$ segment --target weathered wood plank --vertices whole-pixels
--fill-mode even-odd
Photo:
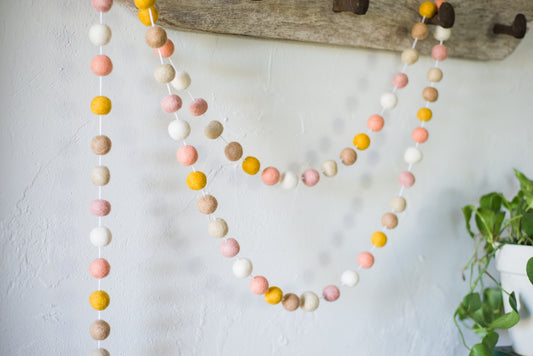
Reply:
[[[364,48],[400,51],[411,45],[410,29],[419,18],[418,12],[419,0],[372,0],[366,15],[358,15],[348,12],[333,12],[333,0],[264,0],[260,1],[242,0],[157,0],[160,16],[159,23],[165,27],[181,30],[240,35],[272,39],[294,40]],[[455,6],[456,19],[451,38],[448,42],[451,57],[481,60],[494,60],[503,59],[514,51],[521,41],[510,36],[492,34],[492,28],[495,23],[511,24],[517,13],[523,13],[529,19],[533,19],[533,0],[458,0],[451,2]],[[422,54],[430,53],[434,40],[421,41],[418,47]],[[133,11],[137,11],[132,0],[118,0]]]

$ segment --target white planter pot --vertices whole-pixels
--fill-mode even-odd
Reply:
[[[529,258],[533,257],[533,246],[505,245],[497,251],[496,258],[496,268],[500,272],[501,284],[504,290],[509,292],[514,291],[517,298],[518,311],[520,315],[520,322],[509,330],[513,348],[516,353],[526,356],[533,356],[533,287],[526,274],[526,264]],[[508,302],[508,298],[504,298],[504,307],[506,313],[512,310]]]

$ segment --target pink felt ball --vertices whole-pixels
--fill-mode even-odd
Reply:
[[[95,278],[100,279],[104,278],[109,274],[110,270],[110,266],[109,262],[105,259],[101,258],[97,258],[90,263],[89,268],[90,274]]]
[[[179,163],[185,166],[189,166],[194,164],[197,160],[198,158],[198,154],[196,149],[192,146],[188,145],[184,145],[179,148],[177,152],[177,159]]]
[[[107,201],[102,199],[96,199],[98,200],[93,200],[90,205],[90,211],[93,215],[98,216],[107,216],[110,212],[111,208],[111,204]]]
[[[439,9],[441,5],[445,2],[447,1],[444,0],[435,0],[434,2],[437,8],[438,9]]]
[[[113,4],[113,0],[91,0],[91,4],[93,8],[97,11],[102,12],[108,12],[111,8]]]
[[[255,276],[251,281],[249,286],[251,291],[255,294],[257,295],[261,295],[267,292],[269,287],[269,284],[266,278],[262,276]]]
[[[267,185],[274,185],[278,183],[280,179],[280,173],[276,168],[272,167],[266,167],[262,173],[261,178],[263,182]]]
[[[239,243],[234,239],[232,238],[228,238],[228,239],[222,242],[219,247],[221,254],[225,257],[231,258],[236,256],[239,253],[240,249]]]
[[[357,263],[363,268],[367,269],[372,267],[374,263],[374,256],[369,252],[364,252],[360,253],[357,259]]]
[[[91,61],[91,65],[90,63],[91,70],[95,75],[100,76],[105,76],[109,75],[112,71],[113,69],[113,65],[111,60],[108,56],[104,55],[96,55]]]
[[[446,59],[448,55],[448,50],[446,46],[438,44],[439,45],[435,45],[432,49],[432,57],[436,60],[441,61]]]
[[[393,78],[392,83],[396,88],[401,89],[405,87],[408,83],[408,76],[404,73],[397,73]]]
[[[426,142],[429,136],[429,134],[427,130],[425,128],[421,127],[418,127],[414,129],[412,133],[412,138],[415,142],[419,143],[423,143]]]
[[[340,293],[339,289],[336,286],[332,285],[328,285],[330,286],[326,286],[323,290],[323,296],[326,301],[331,302],[335,301],[339,298],[340,294]]]
[[[367,121],[367,127],[371,130],[376,132],[381,130],[383,128],[384,124],[384,120],[382,116],[380,115],[375,114],[371,116],[370,116]]]
[[[174,46],[173,42],[169,39],[168,38],[166,42],[163,46],[159,48],[154,48],[154,52],[157,54],[161,53],[161,55],[163,58],[167,58],[171,56],[174,52],[175,47]]]
[[[403,172],[401,172],[398,179],[401,185],[407,188],[411,187],[415,182],[415,178],[413,174],[411,172],[405,171]]]
[[[318,172],[314,169],[308,169],[302,173],[302,180],[304,184],[310,187],[311,187],[315,185],[319,182],[320,177]]]
[[[202,115],[206,112],[208,108],[208,104],[205,100],[201,98],[197,98],[197,99],[190,103],[189,108],[190,113],[194,116],[198,116]]]
[[[161,107],[164,112],[168,113],[172,113],[178,111],[182,106],[182,101],[181,99],[178,95],[172,94],[164,97],[161,101]]]

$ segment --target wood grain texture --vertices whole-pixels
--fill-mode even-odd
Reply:
[[[411,27],[419,20],[418,7],[421,1],[417,0],[372,0],[366,15],[357,15],[350,12],[333,12],[333,0],[264,0],[260,1],[242,0],[157,0],[160,15],[158,23],[164,27],[180,30],[250,36],[262,38],[292,40],[373,49],[399,51],[411,46],[412,40],[410,33]],[[533,19],[533,0],[460,0],[452,2],[455,8],[456,19],[451,38],[448,42],[450,57],[480,60],[499,60],[509,56],[520,43],[520,40],[506,35],[494,35],[492,30],[495,23],[511,24],[517,13],[523,13],[527,19]],[[417,47],[422,54],[429,54],[436,41],[432,38],[421,42]],[[136,13],[133,0],[118,0]]]

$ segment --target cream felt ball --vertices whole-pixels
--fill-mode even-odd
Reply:
[[[451,29],[442,27],[437,25],[435,28],[434,37],[436,40],[441,41],[446,41],[450,38],[451,34]]]
[[[432,68],[428,71],[427,75],[427,79],[431,82],[439,82],[442,80],[443,76],[443,72],[438,68]]]
[[[381,96],[380,100],[380,104],[387,109],[391,110],[395,108],[397,105],[398,100],[397,96],[393,93],[385,93]]]
[[[341,278],[341,283],[345,286],[349,287],[353,287],[357,284],[359,280],[359,276],[357,272],[353,270],[347,270],[342,273]]]
[[[92,244],[96,247],[104,247],[108,245],[111,241],[112,239],[112,235],[110,230],[106,227],[94,227],[90,233],[90,240]]]
[[[397,196],[398,197],[395,197],[391,200],[390,205],[391,209],[396,212],[402,212],[405,210],[406,206],[406,202],[405,198]]]
[[[184,90],[188,88],[190,86],[191,82],[191,78],[189,74],[187,72],[183,71],[178,71],[175,76],[171,83],[172,86],[177,90]]]
[[[419,58],[419,53],[416,49],[408,48],[410,49],[406,49],[402,52],[401,57],[402,62],[411,65],[417,62]]]
[[[158,82],[163,83],[168,83],[172,81],[174,79],[175,75],[175,70],[173,66],[172,65],[167,63],[168,64],[162,64],[157,67],[154,71],[154,77]]]
[[[104,186],[108,184],[110,180],[110,172],[107,166],[98,166],[96,167],[95,167],[91,170],[90,175],[91,180],[95,185],[100,186]]]
[[[242,279],[247,277],[250,276],[253,270],[253,265],[251,261],[249,259],[245,258],[238,258],[234,263],[232,267],[233,272],[236,277]]]
[[[176,141],[180,141],[186,139],[189,135],[191,130],[190,126],[187,122],[180,119],[181,120],[175,120],[169,123],[168,127],[168,131],[169,135],[172,139]]]
[[[206,126],[204,130],[204,135],[209,139],[217,139],[222,133],[224,129],[223,125],[218,121],[214,120],[209,122]]]
[[[282,174],[280,180],[280,184],[282,188],[287,189],[292,189],[296,187],[298,185],[299,179],[297,174],[291,171],[287,171]]]
[[[96,349],[91,352],[90,356],[110,356],[110,354],[108,350],[101,348],[97,349]]]
[[[406,149],[404,156],[404,160],[409,164],[415,164],[421,161],[423,157],[423,154],[421,150],[415,147],[410,147]]]
[[[319,300],[318,296],[314,293],[310,291],[308,291],[303,293],[300,297],[300,306],[302,310],[308,312],[313,311],[317,309],[319,305]]]
[[[323,174],[327,177],[332,177],[336,175],[338,170],[336,162],[332,160],[327,160],[322,163],[321,167]]]
[[[217,218],[209,222],[208,227],[208,233],[212,236],[216,238],[221,238],[225,236],[228,232],[228,226],[225,220],[221,218]]]
[[[103,46],[109,43],[111,39],[112,34],[111,30],[107,25],[103,24],[95,24],[90,27],[89,32],[89,39],[94,45],[99,46]]]

